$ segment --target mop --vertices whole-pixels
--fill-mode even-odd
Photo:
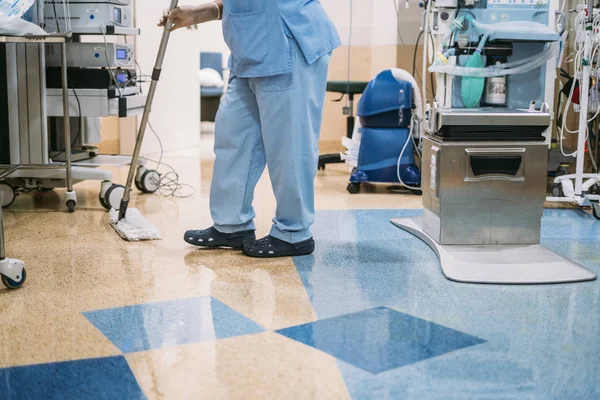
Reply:
[[[154,69],[152,74],[152,78],[144,111],[136,141],[123,197],[120,204],[119,210],[112,209],[110,213],[110,223],[119,235],[124,239],[129,241],[158,240],[162,239],[160,233],[137,209],[133,208],[129,209],[129,205],[132,188],[134,182],[137,166],[146,129],[148,124],[150,112],[156,89],[159,80],[172,26],[172,22],[167,22],[164,27],[163,33]],[[178,6],[178,0],[171,0],[170,12]]]

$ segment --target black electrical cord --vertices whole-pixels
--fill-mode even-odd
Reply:
[[[52,0],[53,9],[55,21],[56,25],[57,33],[60,33],[60,29],[57,14],[56,5],[55,0]]]
[[[413,62],[412,75],[415,76],[416,70],[416,62],[417,56],[418,46],[424,33],[424,31],[421,31],[418,36],[415,45],[415,47],[413,55]]]
[[[81,136],[83,127],[81,126],[83,125],[82,118],[82,109],[80,100],[72,83],[69,77],[67,75],[68,84],[72,87],[71,89],[73,92],[75,96],[77,102],[79,115],[78,118],[78,132],[74,139],[72,140],[71,147],[74,147],[77,142]],[[55,157],[52,158],[56,158],[65,153],[66,149],[53,156]],[[67,121],[68,124],[71,121]]]
[[[163,197],[182,198],[188,198],[194,196],[197,190],[193,186],[184,183],[180,183],[180,179],[179,175],[173,167],[163,162],[164,149],[162,141],[150,122],[148,120],[148,126],[153,134],[155,135],[160,147],[160,155],[158,161],[143,157],[145,160],[153,162],[157,164],[156,169],[157,173],[161,166],[165,166],[171,170],[164,174],[160,174],[160,179],[158,183],[158,191]],[[186,187],[192,191],[187,194],[178,194]]]

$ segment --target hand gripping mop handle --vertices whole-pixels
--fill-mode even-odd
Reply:
[[[125,189],[124,195],[120,204],[118,222],[125,218],[129,202],[138,162],[145,133],[148,123],[152,105],[158,82],[160,78],[163,63],[173,23],[172,21],[167,21],[164,27],[163,33],[157,57],[153,71],[152,78],[140,126],[135,145]],[[171,0],[169,12],[178,7],[178,0]]]

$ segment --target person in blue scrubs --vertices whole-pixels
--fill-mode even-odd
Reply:
[[[164,25],[167,20],[173,21],[173,30],[222,18],[224,38],[231,52],[229,66],[231,73],[227,89],[217,113],[215,131],[215,163],[210,195],[211,213],[214,224],[210,229],[185,232],[185,242],[202,247],[225,247],[240,249],[248,256],[269,258],[274,257],[308,255],[314,251],[315,244],[310,229],[315,217],[314,192],[314,180],[318,165],[318,145],[330,55],[340,44],[338,33],[318,0],[218,0],[197,6],[182,6],[164,16],[159,25]],[[254,220],[255,214],[252,204],[255,187],[266,166],[268,170],[277,202],[277,208],[271,231],[267,237],[256,240]]]

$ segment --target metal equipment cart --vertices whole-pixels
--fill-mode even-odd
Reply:
[[[64,122],[63,127],[64,131],[65,159],[65,163],[58,164],[20,165],[16,168],[13,166],[0,166],[0,169],[8,170],[9,173],[3,173],[2,180],[20,169],[40,170],[49,169],[64,169],[66,178],[66,197],[65,202],[69,212],[74,212],[77,202],[76,194],[73,189],[71,139],[71,135],[69,119],[69,98],[68,93],[66,45],[71,36],[70,34],[55,34],[46,36],[0,36],[0,44],[37,44],[38,50],[43,56],[43,44],[60,44],[61,52],[62,87]],[[0,179],[0,190],[5,195],[14,196],[15,194],[12,188],[7,185],[2,184]],[[13,201],[5,201],[5,203],[11,204]],[[7,186],[11,190],[6,190]]]

